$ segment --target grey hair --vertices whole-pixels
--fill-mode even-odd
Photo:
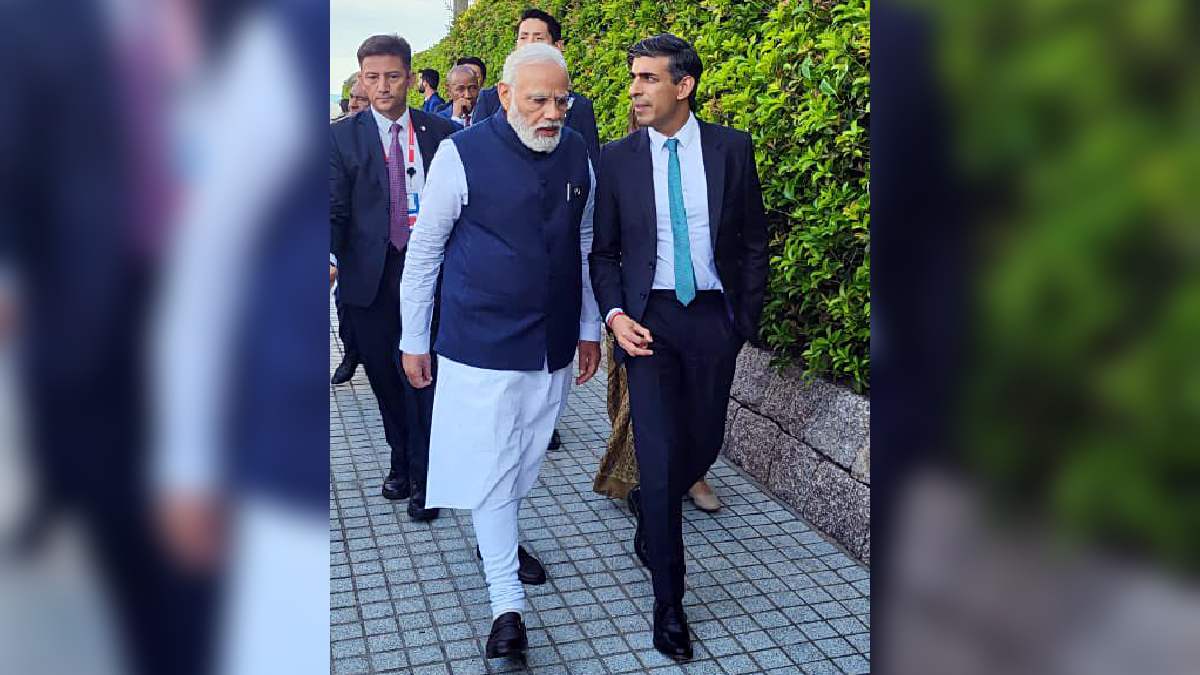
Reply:
[[[456,73],[468,73],[472,79],[477,79],[477,75],[475,70],[469,66],[464,64],[456,65],[449,70],[447,74],[447,81]],[[479,83],[481,87],[483,83]]]
[[[552,46],[542,43],[533,43],[522,46],[510,53],[505,61],[500,81],[510,86],[514,86],[517,71],[523,66],[534,64],[553,64],[559,66],[567,73],[569,82],[570,78],[565,59],[559,50]]]

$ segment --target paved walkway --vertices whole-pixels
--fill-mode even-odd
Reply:
[[[648,574],[632,556],[633,518],[624,505],[591,492],[593,474],[609,432],[603,369],[589,384],[575,390],[559,427],[564,447],[548,454],[539,482],[527,500],[520,519],[523,542],[544,562],[550,581],[541,587],[528,587],[529,673],[864,673],[869,671],[870,573],[722,459],[708,477],[726,506],[718,515],[708,515],[687,504],[684,511],[689,591],[684,602],[694,635],[695,659],[681,668],[652,648],[649,622],[653,601]],[[378,491],[388,468],[388,452],[373,395],[361,367],[351,383],[330,389],[331,494],[331,673],[485,673],[522,671],[517,663],[483,658],[491,617],[481,567],[475,558],[473,533],[468,512],[446,511],[430,525],[409,522],[404,502],[390,503]],[[331,372],[341,358],[341,344],[331,331]]]

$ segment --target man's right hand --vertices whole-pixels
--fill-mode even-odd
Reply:
[[[432,384],[432,361],[429,353],[419,354],[402,353],[402,360],[403,370],[413,388],[422,389]]]
[[[329,276],[329,280],[330,288],[332,288],[337,278],[337,266],[330,264]]]
[[[648,348],[653,341],[650,331],[624,314],[619,314],[613,318],[610,326],[619,346],[631,356],[651,356],[654,352]]]

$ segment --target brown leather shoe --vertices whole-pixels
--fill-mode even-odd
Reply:
[[[707,484],[705,480],[701,479],[689,489],[688,495],[698,509],[707,513],[716,513],[721,507],[721,503],[712,487]]]

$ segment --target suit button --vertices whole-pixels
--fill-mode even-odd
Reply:
[[[648,268],[653,269],[655,266],[654,262],[650,262],[649,264],[648,262]]]
[[[640,294],[642,298],[646,298],[648,294],[647,292],[643,292]]]

